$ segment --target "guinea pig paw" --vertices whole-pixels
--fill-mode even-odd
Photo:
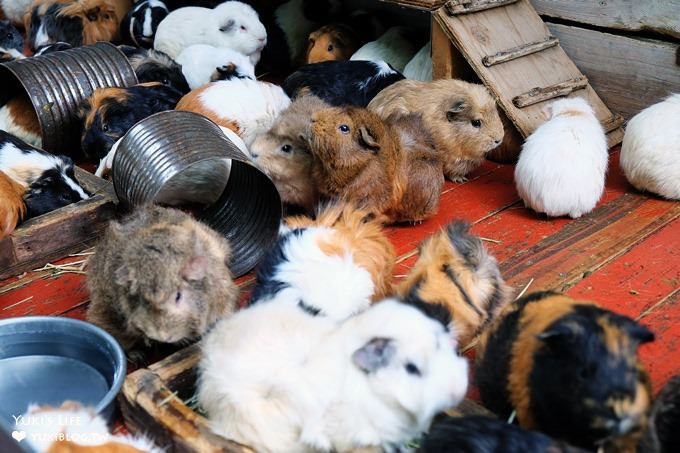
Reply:
[[[468,178],[464,176],[456,176],[451,178],[451,181],[455,183],[464,183],[468,182]]]
[[[147,354],[144,349],[138,347],[126,351],[127,360],[132,366],[137,367],[141,367],[147,365],[149,361]]]

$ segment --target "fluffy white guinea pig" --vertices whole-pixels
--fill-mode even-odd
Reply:
[[[158,25],[154,41],[154,49],[167,53],[172,59],[176,58],[183,49],[193,44],[208,44],[218,47],[226,47],[237,51],[249,57],[253,65],[257,64],[267,40],[267,32],[256,11],[249,5],[238,1],[232,0],[223,2],[212,9],[201,7],[182,7],[172,11]]]
[[[206,44],[194,44],[183,49],[175,60],[182,66],[182,72],[186,79],[188,84],[191,89],[212,81],[227,79],[231,77],[256,79],[254,66],[249,57],[235,50]]]
[[[582,97],[559,99],[548,106],[549,119],[538,127],[526,140],[522,147],[514,174],[517,191],[526,206],[540,213],[553,217],[568,215],[572,218],[577,218],[593,210],[603,193],[608,160],[607,143],[604,131],[588,102]]]
[[[638,189],[655,193],[669,199],[680,199],[680,93],[670,95],[664,100],[646,108],[630,119],[626,127],[620,154],[620,165],[626,177],[631,184]]]

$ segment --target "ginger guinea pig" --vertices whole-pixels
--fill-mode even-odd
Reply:
[[[26,207],[23,198],[26,188],[15,181],[0,170],[0,239],[9,236],[26,214]]]
[[[342,23],[330,23],[321,27],[309,34],[306,61],[307,64],[315,63],[332,60],[348,60],[361,44],[358,33],[353,28],[346,24]]]

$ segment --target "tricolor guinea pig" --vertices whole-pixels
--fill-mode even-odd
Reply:
[[[125,54],[133,69],[139,83],[156,82],[169,86],[184,94],[188,93],[190,90],[188,83],[182,71],[181,65],[165,53],[154,49],[150,49],[125,45],[119,45],[118,48]]]

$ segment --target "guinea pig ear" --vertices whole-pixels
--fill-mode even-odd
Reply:
[[[655,337],[654,333],[649,330],[646,326],[639,324],[635,322],[631,322],[631,323],[627,325],[625,330],[629,334],[631,338],[638,341],[641,344],[647,343],[653,341]]]
[[[376,151],[380,149],[380,145],[374,136],[368,128],[363,125],[359,127],[360,133],[360,142],[363,147]]]
[[[446,115],[447,121],[451,122],[457,120],[457,115],[461,113],[467,109],[468,105],[466,101],[462,100],[458,100],[453,103],[453,105],[447,110]]]
[[[355,365],[364,372],[368,374],[374,372],[380,368],[388,365],[390,361],[396,353],[396,349],[393,340],[385,338],[373,338],[363,346],[352,353],[352,360]]]
[[[209,263],[207,258],[203,256],[195,256],[182,267],[181,272],[182,277],[186,280],[200,280],[205,277],[207,272]]]
[[[120,266],[114,273],[115,283],[120,286],[128,287],[131,294],[136,294],[137,290],[135,270],[125,266]]]
[[[576,334],[575,325],[573,326],[568,323],[561,323],[551,327],[547,330],[536,335],[536,338],[551,347],[555,347],[563,345],[569,342]]]
[[[224,32],[229,32],[233,29],[235,25],[235,21],[234,19],[230,19],[223,25],[219,28],[219,31]]]
[[[455,221],[447,227],[447,234],[453,246],[464,259],[466,264],[473,269],[477,269],[484,258],[485,254],[485,249],[480,239],[470,234],[469,233],[469,224],[463,221]]]

